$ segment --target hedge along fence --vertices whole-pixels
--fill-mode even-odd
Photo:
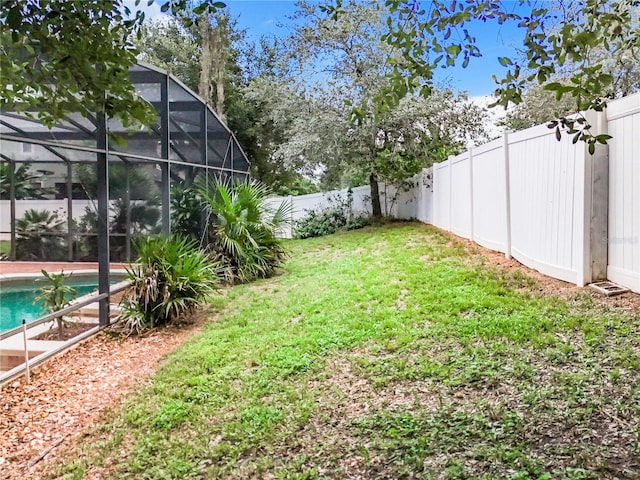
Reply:
[[[582,286],[593,281],[609,279],[640,293],[640,93],[610,103],[606,111],[599,114],[587,112],[593,134],[608,133],[613,136],[607,146],[599,146],[592,156],[583,142],[573,144],[566,134],[557,142],[553,130],[544,125],[513,133],[506,133],[500,138],[462,153],[423,171],[411,179],[412,189],[398,192],[390,185],[381,185],[381,202],[388,215],[403,219],[413,218],[449,231],[491,249],[499,251],[544,274]],[[293,206],[293,220],[304,217],[305,210],[329,207],[329,198],[339,195],[346,199],[347,189],[289,198]],[[371,211],[369,186],[353,188],[354,213]]]

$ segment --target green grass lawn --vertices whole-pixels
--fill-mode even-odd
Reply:
[[[211,311],[218,315],[202,332],[168,357],[148,384],[108,417],[58,469],[56,474],[79,479],[90,469],[104,468],[115,478],[213,478],[335,479],[466,478],[561,479],[640,478],[640,315],[597,305],[589,292],[567,299],[534,295],[536,280],[518,272],[487,266],[479,249],[470,251],[464,244],[430,227],[414,224],[396,224],[290,243],[291,259],[281,274],[273,279],[230,288],[212,301]]]

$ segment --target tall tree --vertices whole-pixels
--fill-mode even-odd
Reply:
[[[380,2],[363,3],[354,1],[343,4],[344,13],[334,21],[326,17],[317,5],[304,2],[298,2],[300,10],[295,18],[305,21],[296,28],[292,44],[295,52],[305,52],[297,55],[299,77],[306,79],[298,87],[310,99],[311,111],[305,113],[290,127],[297,129],[280,149],[292,162],[303,160],[325,172],[327,183],[341,182],[347,177],[366,181],[370,184],[373,216],[382,215],[378,181],[390,179],[393,172],[410,172],[433,161],[436,151],[455,151],[468,140],[482,135],[482,111],[462,97],[443,90],[430,100],[411,95],[401,102],[380,108],[380,97],[389,90],[389,75],[393,67],[386,59],[398,54],[393,47],[380,40],[387,26],[384,21],[387,13]],[[460,116],[457,105],[474,113]],[[403,168],[398,168],[400,162],[404,162]]]
[[[243,34],[237,30],[237,21],[231,18],[228,12],[222,11],[214,14],[205,14],[198,16],[196,22],[199,28],[201,46],[200,63],[200,77],[198,89],[199,95],[213,106],[220,119],[225,120],[225,86],[227,82],[228,65],[231,60],[231,43]]]
[[[590,64],[588,52],[598,45],[614,57],[625,51],[626,58],[639,58],[640,32],[637,21],[640,4],[639,0],[585,0],[580,16],[575,23],[565,22],[557,34],[547,35],[546,28],[553,16],[546,3],[517,0],[520,5],[531,5],[530,14],[522,16],[514,13],[512,2],[469,0],[430,0],[423,10],[420,0],[386,0],[392,14],[386,40],[401,51],[401,57],[395,57],[389,85],[375,97],[380,110],[396,102],[410,90],[418,88],[425,95],[433,87],[433,70],[440,65],[451,65],[461,58],[463,66],[480,53],[475,40],[463,27],[472,20],[505,22],[514,21],[524,30],[527,65],[533,72],[524,77],[522,64],[505,57],[500,61],[510,68],[497,89],[499,104],[519,103],[528,82],[534,81],[560,96],[569,95],[575,100],[576,110],[605,108],[606,100],[602,94],[614,79],[601,66]],[[87,2],[82,0],[5,0],[0,3],[1,46],[0,65],[0,105],[10,110],[29,111],[33,106],[48,105],[39,115],[49,125],[72,111],[87,116],[100,109],[120,118],[126,126],[139,122],[149,124],[155,120],[151,106],[136,96],[126,73],[137,55],[132,40],[144,18],[144,12],[129,10],[121,0]],[[550,80],[558,66],[562,66],[568,59],[580,65],[567,86]],[[157,0],[163,10],[177,14],[187,8],[190,0]],[[225,4],[211,0],[198,0],[193,12],[197,14],[213,13]],[[598,141],[606,141],[606,136],[592,137],[584,125],[576,133],[592,147]],[[334,19],[345,13],[340,0],[322,8]],[[354,108],[353,114],[360,117],[363,113]],[[561,125],[569,125],[566,119],[562,119]]]
[[[193,27],[185,27],[177,18],[170,17],[146,23],[141,27],[141,34],[135,43],[138,52],[138,59],[164,69],[173,74],[194,91],[198,91],[198,85],[200,73],[200,47]]]
[[[639,0],[584,0],[577,16],[570,14],[562,18],[561,28],[554,32],[547,31],[555,22],[551,3],[516,0],[522,8],[530,7],[524,15],[518,13],[512,1],[450,0],[432,0],[428,2],[417,0],[387,0],[391,14],[385,39],[400,50],[401,55],[392,59],[394,63],[390,86],[384,95],[377,97],[381,109],[394,104],[409,91],[419,89],[421,94],[428,95],[433,87],[434,70],[440,66],[452,66],[459,62],[465,67],[476,57],[482,55],[475,39],[466,28],[471,21],[506,23],[514,22],[524,31],[525,62],[503,56],[498,59],[509,70],[498,83],[496,104],[506,106],[512,103],[520,103],[525,89],[534,82],[555,93],[558,99],[569,94],[577,111],[592,109],[599,111],[606,107],[607,92],[615,77],[600,63],[592,64],[590,52],[601,47],[609,57],[638,58],[640,51],[640,30],[638,22],[640,4]],[[588,142],[590,152],[594,151],[596,142],[605,143],[609,136],[592,134],[584,116],[576,119],[562,116],[557,123],[557,137],[561,135],[562,126],[577,139]],[[337,0],[334,4],[322,7],[335,21],[348,14],[341,0]],[[575,66],[567,84],[558,82],[554,75],[569,62]],[[360,115],[356,109],[353,114]]]

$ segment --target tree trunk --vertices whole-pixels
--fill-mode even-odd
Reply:
[[[212,57],[211,18],[207,15],[202,15],[198,18],[202,42],[200,62],[200,77],[198,91],[199,96],[209,105],[211,102],[211,82],[210,82],[212,67]]]
[[[377,177],[375,173],[371,173],[369,179],[370,188],[371,192],[372,212],[374,218],[378,219],[382,217],[381,205],[380,202],[379,187]]]
[[[225,89],[224,84],[226,69],[226,60],[228,48],[228,38],[227,19],[223,17],[216,17],[217,25],[212,27],[212,16],[204,15],[199,18],[200,24],[200,31],[202,39],[200,66],[199,94],[208,104],[213,106],[220,119],[225,121],[224,105],[225,97]]]
[[[225,77],[227,48],[224,28],[219,22],[216,28],[212,33],[213,39],[212,44],[213,50],[212,54],[214,58],[213,61],[215,88],[216,88],[215,107],[216,112],[221,120],[225,121],[224,105],[225,97],[224,83]]]

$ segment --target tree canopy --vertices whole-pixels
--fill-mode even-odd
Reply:
[[[432,0],[428,2],[417,0],[386,0],[390,15],[384,37],[388,44],[396,48],[401,54],[388,59],[392,69],[389,86],[376,99],[379,112],[396,103],[408,92],[418,90],[423,96],[432,93],[435,68],[460,64],[465,67],[482,54],[467,27],[473,21],[494,22],[498,25],[514,21],[524,32],[524,58],[499,57],[500,63],[508,69],[502,79],[495,77],[497,104],[505,107],[522,102],[524,92],[533,82],[554,93],[558,99],[570,95],[576,112],[592,109],[601,112],[612,94],[611,87],[616,78],[604,61],[594,61],[594,52],[599,51],[607,58],[636,59],[640,53],[640,25],[638,20],[640,5],[639,0],[587,0],[578,3],[579,7],[553,11],[554,2],[459,0]],[[586,141],[592,151],[596,142],[606,143],[608,135],[592,135],[584,117],[561,117],[557,123],[557,133],[563,127],[578,140]],[[334,21],[345,13],[342,0],[322,7]],[[572,68],[565,82],[558,81],[557,74],[568,65]],[[514,4],[529,8],[526,14],[517,13]],[[355,108],[354,115],[362,115]]]
[[[133,42],[145,18],[144,12],[140,10],[131,11],[122,0],[96,1],[74,0],[3,0],[0,4],[1,45],[0,66],[0,107],[13,111],[30,112],[46,125],[51,125],[71,112],[78,112],[89,119],[97,112],[104,112],[110,117],[118,116],[125,126],[148,125],[154,122],[155,116],[152,106],[137,96],[128,76],[128,70],[136,61],[137,50]],[[187,8],[189,0],[158,0],[163,11],[181,12]],[[195,13],[214,12],[225,4],[209,0],[199,0]]]
[[[300,1],[294,20],[303,19],[293,30],[289,65],[291,81],[284,90],[276,87],[278,79],[271,79],[262,85],[262,95],[267,97],[268,91],[279,92],[277,100],[269,107],[274,123],[286,125],[284,140],[273,153],[289,163],[321,177],[324,188],[367,183],[371,185],[373,214],[382,215],[378,192],[378,181],[395,182],[411,176],[424,167],[462,149],[470,141],[484,137],[483,110],[468,100],[465,95],[443,87],[434,88],[430,97],[421,97],[411,94],[382,110],[376,110],[379,96],[389,88],[389,75],[392,69],[386,59],[398,53],[396,48],[381,40],[385,27],[386,10],[382,2],[363,2],[351,1],[343,5],[344,13],[334,21],[326,16],[316,4]],[[286,124],[280,120],[291,111],[295,112],[294,118]]]

